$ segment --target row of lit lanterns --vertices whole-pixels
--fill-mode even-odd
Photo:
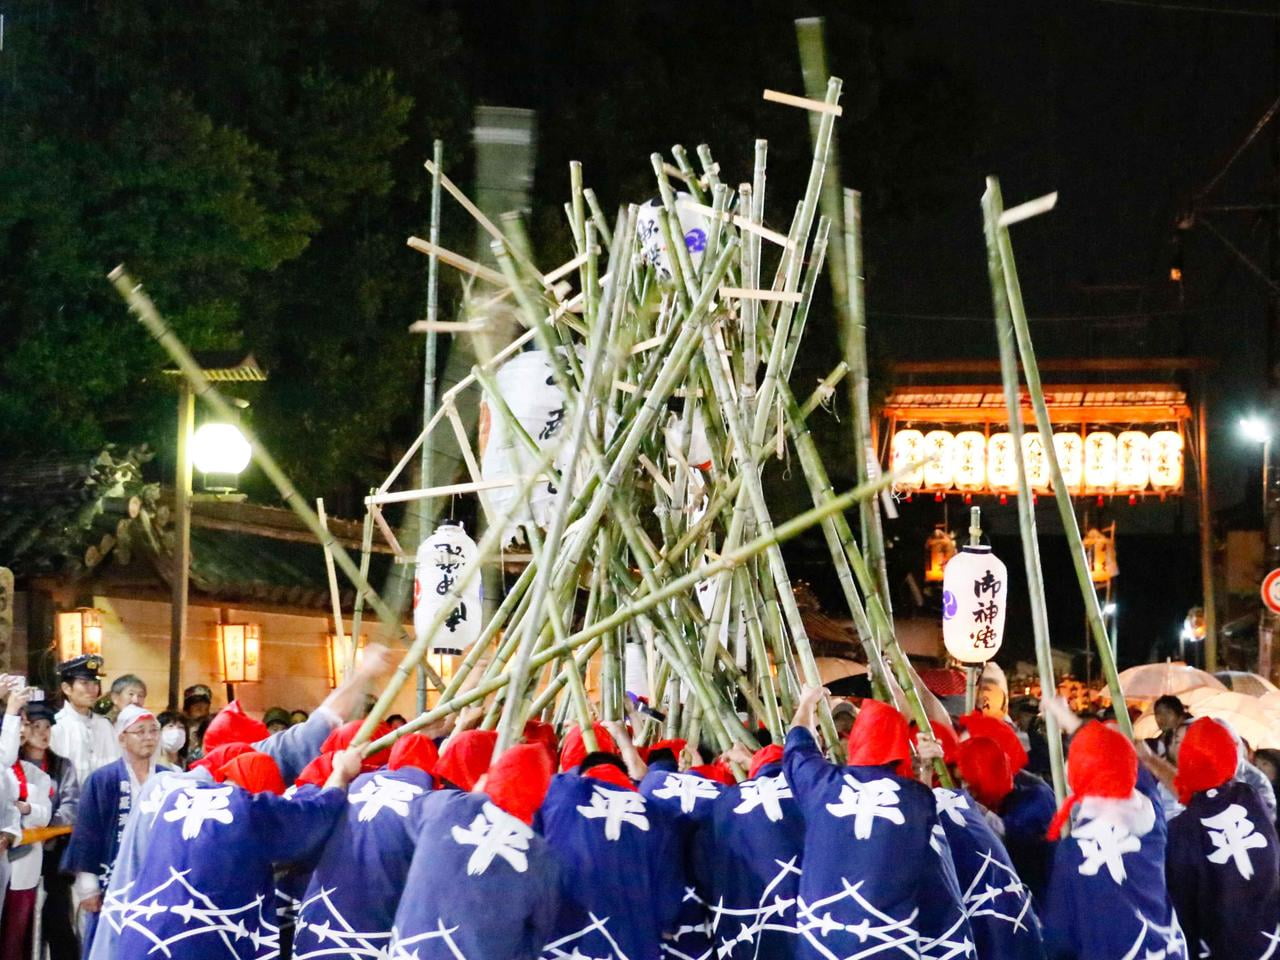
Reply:
[[[1132,429],[1118,434],[1102,431],[1088,433],[1054,432],[1053,444],[1067,489],[1082,493],[1138,493],[1150,489],[1160,493],[1180,490],[1183,482],[1183,437],[1175,430],[1161,430],[1149,434]],[[891,465],[895,473],[932,457],[933,459],[900,477],[895,488],[908,492],[921,490],[1010,493],[1017,487],[1017,462],[1013,437],[1005,431],[988,436],[977,430],[954,432],[938,429],[925,432],[912,428],[896,430],[891,441]],[[1037,431],[1023,434],[1022,448],[1029,486],[1042,493],[1053,488],[1045,441]]]

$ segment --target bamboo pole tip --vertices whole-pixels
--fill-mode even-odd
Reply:
[[[108,279],[113,282],[121,278],[125,275],[125,268],[123,262],[112,269],[107,275]]]

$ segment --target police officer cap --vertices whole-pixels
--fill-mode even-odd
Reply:
[[[70,682],[79,679],[100,680],[103,676],[102,671],[104,664],[103,658],[99,655],[91,654],[77,657],[59,664],[58,671],[61,681]]]

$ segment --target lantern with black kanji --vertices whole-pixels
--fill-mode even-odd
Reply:
[[[477,558],[477,546],[460,525],[443,524],[422,543],[417,553],[414,589],[414,624],[417,637],[422,638],[442,609],[448,609],[448,614],[430,639],[431,653],[461,653],[478,639],[481,631],[481,576],[474,574],[465,588],[459,587],[462,571]]]
[[[956,553],[956,545],[955,540],[942,523],[936,527],[934,532],[926,542],[927,562],[925,574],[925,580],[929,582],[942,582],[944,578],[944,568]]]
[[[981,663],[989,660],[1000,650],[1006,615],[1008,579],[1006,565],[993,555],[989,546],[969,545],[962,548],[946,565],[943,581],[943,630],[945,646],[951,655],[963,663]]]

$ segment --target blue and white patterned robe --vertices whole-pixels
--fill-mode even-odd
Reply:
[[[973,930],[978,960],[1040,960],[1044,955],[1040,924],[1032,905],[1030,893],[1019,877],[1005,849],[980,812],[979,806],[965,791],[938,787],[934,791],[938,819],[946,835],[963,899],[963,905]]]
[[[382,770],[361,775],[350,785],[345,812],[329,838],[303,895],[292,952],[296,960],[313,960],[338,956],[379,960],[384,957],[418,837],[421,809],[433,790],[431,776],[418,768],[407,767],[394,771]]]
[[[541,953],[543,960],[557,960],[581,956],[602,960],[657,960],[661,955],[661,937],[675,919],[684,892],[675,832],[665,812],[634,791],[573,773],[554,777],[534,825],[546,838],[559,868],[561,880],[560,906],[551,937]]]
[[[1195,794],[1181,814],[1169,821],[1166,869],[1169,891],[1190,948],[1197,957],[1240,960],[1260,960],[1280,956],[1280,876],[1276,831],[1263,801],[1249,784],[1230,780],[1223,786]]]
[[[534,960],[552,932],[559,903],[559,880],[555,860],[545,840],[524,822],[500,809],[485,794],[446,790],[433,793],[417,809],[421,829],[395,917],[390,960]]]
[[[233,783],[185,786],[166,795],[153,824],[151,841],[131,889],[122,898],[112,921],[120,930],[119,957],[171,957],[177,960],[267,960],[278,956],[279,942],[272,866],[315,857],[347,804],[345,790],[304,787],[290,800],[270,793],[252,794]]]
[[[815,960],[880,960],[970,957],[975,947],[943,833],[938,823],[932,791],[921,783],[897,775],[890,766],[837,766],[824,759],[808,729],[792,728],[785,743],[784,770],[807,824],[797,911],[803,943],[798,956]]]
[[[804,841],[804,820],[779,762],[760,769],[756,777],[724,790],[714,802],[710,816],[699,834],[697,876],[711,911],[712,934],[718,960],[790,960],[799,948],[796,909]]]

